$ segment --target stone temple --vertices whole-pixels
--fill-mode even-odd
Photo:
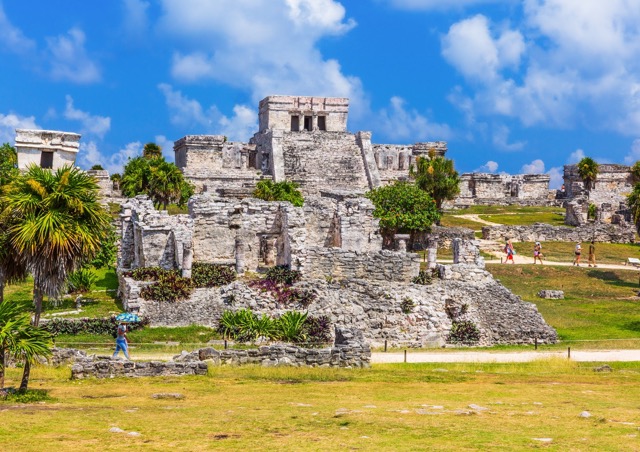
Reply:
[[[412,282],[420,271],[421,257],[407,249],[408,236],[398,235],[392,249],[382,249],[378,220],[372,216],[373,204],[362,194],[389,181],[407,178],[410,165],[431,151],[443,156],[448,148],[443,141],[407,145],[372,144],[370,132],[347,132],[348,98],[269,96],[259,103],[259,129],[247,143],[227,141],[224,136],[212,135],[187,136],[175,142],[176,164],[195,185],[197,193],[188,201],[189,214],[171,215],[155,209],[148,198],[140,196],[123,203],[121,218],[121,245],[118,261],[121,298],[126,309],[149,317],[153,325],[216,325],[224,310],[250,308],[254,313],[276,316],[292,309],[307,310],[310,315],[326,315],[337,328],[360,329],[368,342],[379,345],[387,341],[396,346],[444,345],[455,322],[473,322],[479,330],[481,344],[555,342],[557,333],[545,323],[533,304],[522,302],[484,270],[484,261],[473,238],[452,237],[453,264],[436,264],[438,238],[427,239],[428,254],[424,265],[437,276],[433,285],[419,285]],[[154,266],[177,269],[188,276],[195,261],[233,266],[239,275],[249,277],[277,264],[301,271],[300,287],[317,295],[309,306],[283,306],[242,279],[221,288],[196,289],[188,300],[172,303],[145,300],[140,294],[146,283],[124,276],[125,269]],[[264,179],[297,181],[306,198],[303,208],[284,202],[267,202],[250,197],[257,181]]]

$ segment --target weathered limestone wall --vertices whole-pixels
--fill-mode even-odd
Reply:
[[[633,190],[633,181],[629,166],[613,164],[600,164],[598,174],[593,186],[588,192],[589,203],[595,204],[598,206],[603,203],[607,203],[616,208],[622,203],[626,203],[626,196]],[[564,165],[564,184],[567,198],[572,198],[587,194],[584,185],[583,181],[578,174],[577,165]]]
[[[205,191],[224,193],[231,195],[249,196],[262,173],[257,160],[257,152],[254,145],[240,142],[227,142],[225,137],[221,135],[188,135],[175,142],[174,147],[176,164],[183,172],[186,178],[196,186],[196,194]]]
[[[206,362],[160,362],[156,361],[148,362],[139,362],[115,360],[105,356],[100,358],[88,358],[85,360],[77,361],[71,368],[71,379],[100,378],[129,377],[179,376],[190,375],[206,375],[208,367]]]
[[[502,240],[506,238],[520,242],[550,241],[573,242],[585,242],[593,240],[597,242],[614,243],[634,243],[636,230],[632,225],[626,224],[589,223],[575,228],[549,225],[541,223],[537,223],[531,226],[487,226],[482,228],[483,239],[490,240]]]
[[[297,287],[315,292],[318,297],[308,306],[280,306],[270,294],[250,287],[239,281],[219,288],[196,289],[189,300],[173,303],[123,298],[124,309],[132,309],[149,318],[154,325],[181,326],[200,324],[215,327],[225,310],[251,309],[258,314],[277,316],[291,309],[307,310],[313,316],[327,315],[333,324],[342,328],[356,328],[362,330],[365,338],[375,346],[381,346],[387,339],[392,346],[439,346],[446,342],[453,321],[470,320],[477,324],[481,334],[481,344],[488,345],[503,343],[533,343],[535,337],[541,342],[554,342],[557,338],[555,331],[544,322],[534,305],[524,302],[493,279],[490,273],[475,265],[458,264],[438,267],[441,278],[426,286],[403,282],[346,278],[321,278],[298,283]],[[402,302],[409,299],[415,306],[408,314],[402,311]],[[141,285],[125,277],[124,284]],[[140,291],[130,290],[125,292],[132,293]]]
[[[110,179],[109,171],[104,170],[87,170],[86,173],[93,177],[96,181],[99,187],[100,196],[103,200],[110,201],[115,197],[119,198],[120,194],[113,189],[113,183]]]
[[[268,96],[259,102],[259,132],[269,129],[289,131],[300,131],[305,130],[305,116],[308,117],[307,121],[308,131],[322,130],[322,120],[318,118],[324,118],[324,130],[332,132],[346,132],[349,103],[349,98],[314,97],[302,96]],[[292,117],[297,118],[297,128],[292,127],[296,120],[292,121]]]
[[[549,187],[550,176],[545,174],[526,174],[516,175],[481,173],[463,173],[460,178],[460,193],[458,198],[454,201],[455,205],[472,205],[476,204],[493,205],[512,204],[522,202],[533,202],[543,205],[554,202]]]
[[[81,137],[79,134],[57,131],[25,129],[16,129],[15,145],[18,156],[18,165],[19,169],[24,170],[31,165],[41,166],[42,153],[52,153],[52,169],[57,169],[65,165],[73,165],[79,150],[79,141]]]
[[[372,145],[380,176],[383,183],[389,183],[398,180],[403,180],[408,179],[409,169],[415,162],[418,157],[429,157],[429,152],[433,150],[437,156],[444,156],[447,151],[447,143],[442,141],[432,142],[416,143],[412,145],[376,144]]]

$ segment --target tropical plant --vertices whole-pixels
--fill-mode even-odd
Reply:
[[[480,338],[480,332],[477,326],[472,321],[453,321],[451,329],[447,340],[452,343],[472,344],[478,342]]]
[[[290,269],[290,267],[286,265],[278,265],[280,266],[271,267],[266,271],[265,278],[274,282],[287,285],[291,285],[297,282],[301,279],[302,275],[300,271]]]
[[[189,298],[193,290],[193,285],[191,279],[181,277],[175,272],[167,272],[156,282],[142,289],[140,294],[144,299],[158,301],[164,301],[175,302]]]
[[[412,233],[430,230],[431,225],[439,220],[440,214],[433,199],[425,192],[412,183],[397,180],[395,183],[374,189],[364,195],[372,201],[375,207],[373,216],[380,219],[380,228],[386,245],[392,244],[395,233],[406,231]]]
[[[267,179],[259,181],[256,185],[256,188],[253,193],[253,197],[267,201],[287,201],[297,207],[302,207],[304,203],[304,199],[302,194],[299,190],[299,185],[292,181],[273,182],[272,180]]]
[[[120,184],[122,180],[122,175],[119,173],[115,173],[110,176],[110,180],[112,181],[113,187],[114,189],[119,190],[120,188]]]
[[[111,266],[115,264],[118,249],[117,242],[118,237],[115,228],[111,225],[110,225],[100,248],[91,262],[92,266],[97,269]]]
[[[438,277],[438,272],[437,268],[432,270],[420,270],[418,276],[412,279],[412,283],[422,285],[428,285],[433,284],[434,278]]]
[[[94,170],[104,170],[104,169],[101,164],[97,164],[95,165],[94,165],[89,169]]]
[[[93,259],[107,235],[110,225],[110,216],[98,201],[99,188],[93,178],[76,167],[65,166],[55,171],[32,166],[25,173],[16,178],[5,189],[0,201],[13,217],[7,232],[8,243],[34,277],[34,303],[35,311],[33,323],[36,327],[39,323],[44,294],[57,299],[63,289],[68,275]],[[26,389],[28,384],[30,364],[26,361],[21,388]]]
[[[627,197],[627,203],[631,211],[632,219],[636,227],[636,229],[640,234],[640,183],[635,184],[631,193]]]
[[[150,166],[149,160],[142,157],[135,157],[137,158],[130,159],[125,166],[120,184],[120,188],[124,196],[129,198],[134,197],[139,194],[147,194],[149,188]]]
[[[401,311],[405,314],[409,314],[413,311],[415,307],[415,303],[412,298],[408,297],[406,297],[401,301],[400,308],[401,306]]]
[[[22,359],[29,363],[33,363],[36,358],[49,356],[53,345],[50,333],[32,325],[31,326],[29,313],[24,312],[21,306],[6,301],[0,302],[0,389],[4,388],[4,371],[8,358]]]
[[[155,143],[149,142],[144,145],[143,150],[143,157],[146,159],[157,159],[162,157],[162,148]]]
[[[588,207],[587,214],[587,218],[590,219],[595,219],[597,214],[597,207],[594,203],[590,203]]]
[[[429,153],[429,158],[419,157],[416,160],[416,166],[411,165],[409,174],[411,178],[415,180],[417,186],[428,193],[435,201],[437,209],[441,212],[443,202],[447,200],[453,200],[460,192],[460,178],[458,173],[455,169],[453,160],[435,154],[432,149]]]
[[[70,293],[85,293],[89,291],[91,287],[98,279],[97,275],[90,268],[83,267],[69,274],[67,280],[67,288]]]
[[[278,338],[285,341],[294,342],[303,342],[306,338],[303,328],[308,315],[309,314],[296,311],[287,311],[280,316],[276,321]]]
[[[593,188],[599,172],[599,166],[597,162],[593,159],[589,157],[584,157],[578,162],[577,167],[578,173],[584,183],[585,189],[589,190]]]
[[[191,277],[193,285],[200,288],[207,287],[216,287],[228,284],[232,282],[236,279],[236,274],[233,268],[227,265],[213,264],[209,263],[195,262],[192,267],[192,275]]]

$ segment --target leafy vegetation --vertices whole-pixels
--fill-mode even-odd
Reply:
[[[414,179],[418,187],[430,195],[435,201],[437,209],[440,211],[444,201],[454,199],[460,193],[460,177],[455,169],[453,160],[445,158],[444,156],[437,156],[433,150],[429,152],[429,158],[417,157],[415,169],[412,165],[409,172],[410,178]]]
[[[304,199],[302,194],[299,190],[299,185],[292,181],[288,181],[274,182],[269,179],[259,181],[256,185],[256,188],[253,193],[253,197],[267,201],[287,201],[297,207],[302,207],[304,203]]]
[[[204,287],[216,287],[228,284],[232,282],[236,279],[236,274],[234,269],[229,266],[208,263],[194,262],[192,268],[192,282],[194,286],[199,288]]]
[[[448,337],[447,342],[468,345],[476,344],[480,338],[480,332],[477,326],[472,321],[453,321],[449,336]]]
[[[370,191],[366,195],[373,203],[375,207],[373,216],[380,219],[380,228],[386,245],[391,244],[396,233],[408,233],[428,231],[433,223],[437,222],[440,216],[435,202],[426,192],[414,184],[402,181],[397,181],[392,184],[380,187]]]
[[[400,304],[401,310],[404,314],[408,314],[412,313],[415,307],[415,303],[412,298],[408,297],[404,297]]]
[[[87,268],[81,268],[73,272],[68,275],[67,282],[68,291],[71,293],[85,293],[90,291],[92,285],[97,281],[98,277],[93,271]]]
[[[106,318],[84,318],[78,319],[56,318],[52,319],[41,327],[50,333],[54,336],[65,335],[92,334],[93,335],[109,335],[115,337],[117,327],[119,323],[114,316]],[[149,325],[148,319],[141,318],[140,322],[131,322],[126,327],[131,331],[142,328]]]
[[[145,287],[140,291],[140,295],[147,300],[175,302],[189,298],[194,288],[194,286],[191,279],[179,276],[177,272],[167,272],[154,283]]]
[[[438,278],[438,272],[436,268],[432,270],[420,270],[418,275],[411,281],[415,284],[425,285],[429,285],[434,282],[434,278]]]
[[[101,170],[101,171],[105,169],[99,164],[95,164],[97,165],[94,165],[89,169],[94,170]]]
[[[291,286],[301,278],[300,272],[290,269],[286,266],[277,266],[269,269],[263,279],[253,281],[249,283],[250,286],[272,294],[279,305],[285,306],[296,305],[306,309],[316,298],[313,292]]]
[[[599,166],[597,162],[593,159],[589,157],[584,157],[578,162],[577,167],[579,176],[582,178],[584,185],[587,190],[591,189],[597,178],[599,171]]]

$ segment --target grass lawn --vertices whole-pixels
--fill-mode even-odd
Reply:
[[[535,223],[544,223],[556,226],[566,226],[564,223],[564,211],[560,212],[548,212],[543,212],[527,213],[505,214],[489,214],[479,215],[479,218],[488,221],[504,225],[532,225]]]
[[[462,217],[458,217],[451,214],[445,213],[441,219],[441,226],[446,227],[461,227],[471,229],[475,231],[479,231],[485,225],[479,222],[466,218]]]
[[[21,451],[60,450],[113,450],[125,448],[152,450],[387,450],[402,451],[425,450],[519,450],[549,448],[553,450],[634,450],[638,448],[640,369],[639,363],[612,363],[613,373],[593,372],[593,365],[558,359],[521,364],[407,364],[377,365],[370,369],[222,367],[210,369],[208,376],[70,381],[68,368],[34,368],[30,386],[48,390],[51,400],[29,405],[0,400],[0,451]],[[20,369],[8,369],[8,384],[19,384]],[[159,393],[180,393],[183,399],[153,398]],[[586,410],[592,417],[579,417]],[[109,432],[116,426],[122,433]]]
[[[636,297],[639,287],[637,270],[616,270],[536,265],[536,266],[489,264],[486,268],[508,288],[525,300],[535,303],[546,321],[557,330],[561,341],[601,341],[601,343],[587,342],[576,344],[584,348],[638,348],[640,344],[640,299]],[[565,300],[547,300],[536,297],[537,292],[543,289],[564,290]]]
[[[640,244],[624,244],[596,243],[596,263],[616,264],[623,265],[629,257],[640,258]],[[571,242],[542,242],[544,259],[545,260],[556,262],[572,262],[575,256],[574,251],[576,243]],[[534,242],[515,242],[514,247],[518,254],[531,257],[532,263]],[[589,242],[582,242],[582,256],[581,263],[587,266],[588,256]]]

